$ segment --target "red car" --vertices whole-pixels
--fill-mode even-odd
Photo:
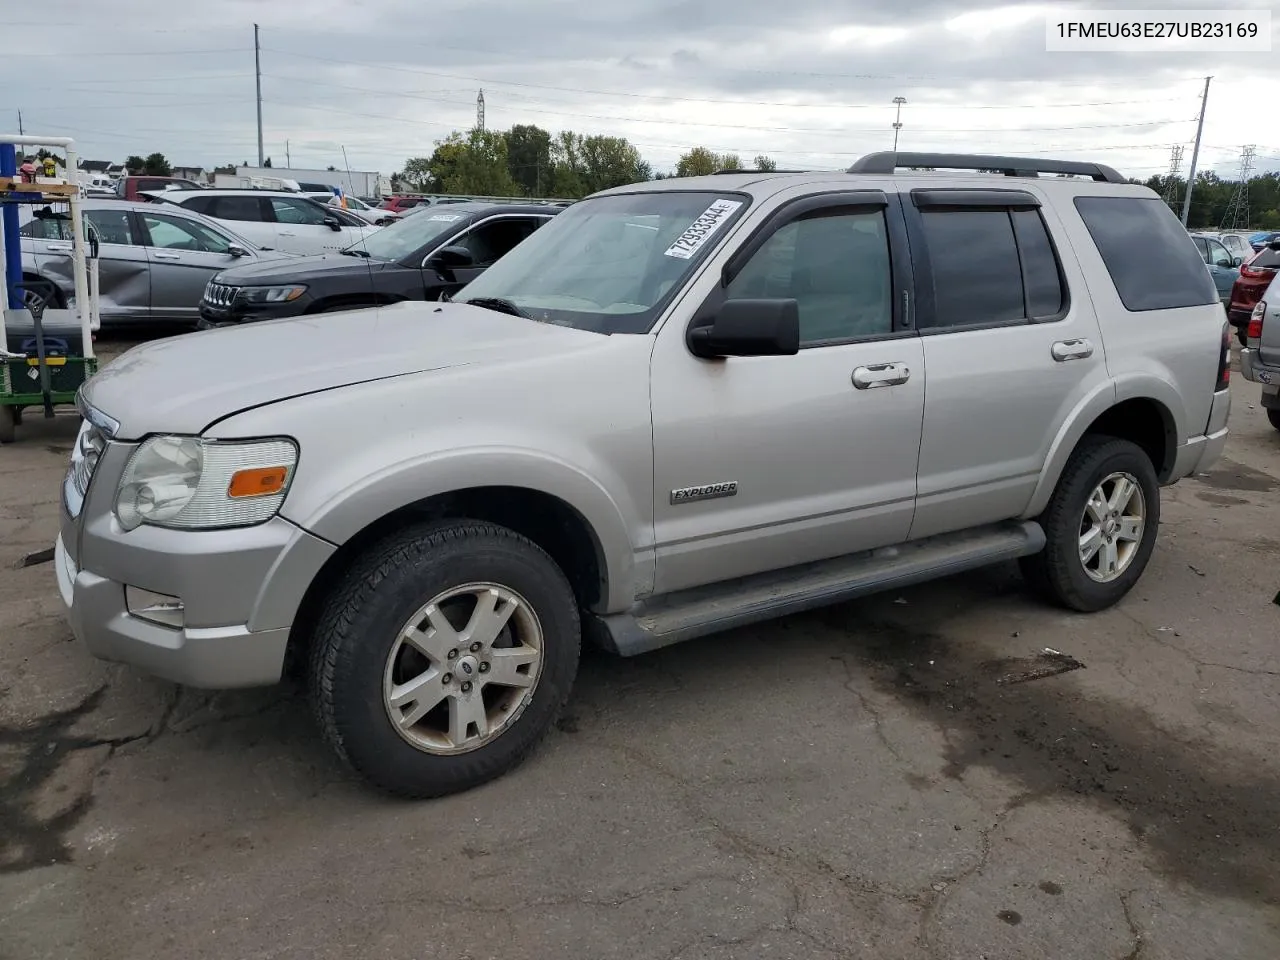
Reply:
[[[1232,288],[1228,313],[1229,322],[1236,328],[1237,337],[1242,345],[1246,342],[1246,329],[1254,307],[1261,297],[1280,267],[1280,240],[1274,240],[1265,245],[1240,267],[1239,277],[1235,280]]]
[[[422,202],[425,198],[420,195],[404,195],[398,194],[386,198],[380,203],[379,208],[401,214]]]

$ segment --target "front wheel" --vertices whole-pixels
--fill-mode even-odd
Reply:
[[[575,680],[580,650],[580,622],[575,598],[563,573],[543,550],[511,530],[487,523],[455,521],[409,529],[384,541],[357,561],[335,591],[317,623],[309,676],[314,707],[327,740],[358,773],[387,792],[420,799],[462,791],[504,774],[525,759],[552,724]]]
[[[1125,596],[1140,578],[1154,549],[1160,517],[1159,486],[1154,467],[1145,451],[1129,440],[1093,435],[1083,439],[1068,462],[1040,522],[1048,540],[1044,551],[1021,561],[1023,571],[1030,584],[1050,600],[1076,611],[1091,612],[1112,606]]]
[[[1280,430],[1280,409],[1267,409],[1267,416],[1270,423],[1276,430]]]

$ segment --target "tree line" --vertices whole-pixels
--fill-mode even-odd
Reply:
[[[1217,230],[1223,225],[1240,182],[1225,180],[1211,171],[1197,173],[1187,225],[1193,229]],[[1248,184],[1248,227],[1258,229],[1280,229],[1280,172],[1270,172],[1249,178]],[[1151,189],[1168,198],[1175,211],[1180,214],[1186,191],[1186,178],[1155,175],[1142,182]]]
[[[671,173],[656,172],[627,138],[562,131],[554,133],[533,124],[518,124],[505,131],[484,130],[456,131],[437,143],[430,156],[410,158],[392,179],[394,188],[402,191],[497,196],[553,197],[575,199],[608,188],[646,180],[710,174],[723,169],[739,169],[743,166],[738,154],[719,154],[704,147],[695,147],[682,155]],[[754,170],[774,170],[776,165],[768,156],[758,156],[753,160]]]

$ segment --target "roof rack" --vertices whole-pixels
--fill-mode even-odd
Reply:
[[[1088,176],[1097,181],[1112,183],[1128,183],[1127,179],[1111,167],[1098,163],[991,155],[885,151],[865,155],[846,170],[851,174],[891,174],[902,167],[931,167],[937,169],[989,170],[1013,177],[1036,177],[1042,174],[1067,174]]]
[[[777,170],[765,170],[738,168],[727,168],[714,171],[714,175],[739,174],[758,174],[781,173],[808,173],[813,172],[808,170],[791,169]]]

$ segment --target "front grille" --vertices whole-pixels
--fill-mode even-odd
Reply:
[[[209,305],[221,308],[227,308],[231,306],[240,290],[240,287],[211,282],[206,287],[204,299]]]
[[[64,483],[64,495],[68,512],[72,518],[77,517],[81,509],[93,475],[107,444],[107,438],[103,431],[86,419],[82,423],[72,450],[70,466]]]

